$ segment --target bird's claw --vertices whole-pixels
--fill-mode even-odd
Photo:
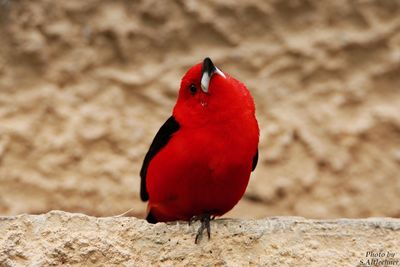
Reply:
[[[189,226],[194,222],[200,220],[200,216],[196,216],[196,215],[192,217],[191,217],[188,223],[189,225]]]

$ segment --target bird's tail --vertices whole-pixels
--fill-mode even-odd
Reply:
[[[146,217],[147,222],[154,224],[158,222],[157,220],[152,213],[151,210],[149,210]]]
[[[146,219],[148,223],[150,223],[154,224],[158,222],[158,221],[153,214],[152,211],[150,204],[149,202],[147,206],[147,210],[146,213],[147,211]]]

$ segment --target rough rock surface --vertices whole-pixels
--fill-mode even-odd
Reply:
[[[0,266],[58,266],[62,264],[88,266],[160,266],[306,266],[360,266],[360,261],[371,259],[383,260],[386,258],[399,261],[398,265],[387,266],[400,266],[400,220],[385,218],[325,220],[309,220],[299,217],[279,217],[256,220],[221,219],[212,222],[212,240],[203,239],[197,246],[193,241],[197,225],[190,227],[185,223],[166,224],[162,223],[152,225],[141,219],[122,217],[95,218],[80,214],[74,214],[57,211],[41,215],[23,215],[12,217],[0,217]],[[366,252],[389,252],[393,257],[366,256]]]
[[[219,67],[247,84],[255,98],[261,131],[260,156],[259,166],[253,175],[245,198],[230,215],[251,218],[275,215],[297,215],[316,218],[381,216],[400,217],[400,201],[400,0],[355,0],[321,1],[317,0],[185,1],[135,1],[79,0],[59,1],[47,0],[27,1],[1,0],[0,7],[0,214],[42,213],[52,209],[60,209],[101,216],[118,214],[133,207],[133,214],[141,216],[146,208],[138,199],[139,168],[147,148],[158,128],[171,112],[181,77],[188,67],[208,56],[212,57]]]

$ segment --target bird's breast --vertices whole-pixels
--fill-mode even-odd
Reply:
[[[258,138],[258,125],[242,128],[238,125],[221,125],[211,126],[206,127],[190,128],[181,127],[172,137],[166,147],[162,149],[152,161],[149,167],[148,178],[148,186],[151,205],[159,205],[179,210],[182,216],[174,218],[187,219],[192,215],[207,211],[213,211],[219,215],[224,213],[231,209],[242,196],[246,188],[252,168],[252,159],[257,150]]]

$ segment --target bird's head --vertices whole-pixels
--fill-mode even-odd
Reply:
[[[247,89],[242,83],[223,72],[215,66],[211,59],[207,57],[202,62],[191,67],[183,77],[181,83],[178,99],[174,109],[174,115],[181,124],[192,125],[200,125],[212,121],[220,121],[236,115],[234,113],[243,110],[248,110],[254,113],[254,103]]]

